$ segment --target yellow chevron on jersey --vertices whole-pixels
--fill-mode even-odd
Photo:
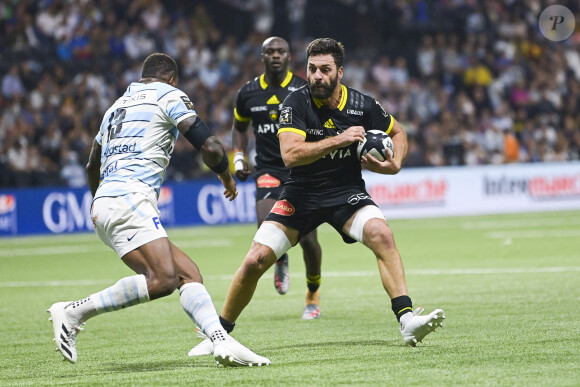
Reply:
[[[347,97],[348,91],[348,90],[344,85],[340,85],[341,87],[341,99],[338,106],[337,107],[338,110],[342,111],[346,105],[348,96]],[[313,98],[314,103],[317,108],[322,108],[323,104],[319,99]]]
[[[289,84],[292,79],[293,73],[289,71],[288,70],[286,76],[284,80],[280,85],[280,87],[285,88]],[[265,74],[262,74],[259,78],[259,82],[262,89],[267,89],[268,85],[265,79]]]
[[[280,102],[276,95],[274,95],[265,103],[268,104],[280,104]]]
[[[337,108],[341,111],[343,110],[347,102],[347,96],[348,92],[347,88],[343,85],[341,85],[341,100]]]
[[[324,123],[323,127],[324,125],[325,128],[336,129],[336,127],[332,120],[330,119],[329,119]]]

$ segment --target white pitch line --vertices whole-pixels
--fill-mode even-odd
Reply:
[[[25,248],[17,247],[0,250],[0,258],[4,258],[28,256],[34,257],[43,256],[82,254],[92,252],[100,251],[104,252],[109,251],[114,255],[113,250],[103,244],[104,245],[96,245],[84,246],[80,245],[58,246],[47,247]],[[226,239],[208,239],[204,240],[185,240],[177,242],[178,247],[187,248],[220,247],[224,247],[233,246],[233,241]]]
[[[37,257],[40,256],[59,255],[80,254],[99,251],[105,251],[109,248],[105,246],[93,246],[95,245],[87,246],[73,245],[71,246],[56,246],[48,247],[26,248],[16,247],[18,248],[10,248],[0,251],[0,258],[4,258],[28,256],[33,256]]]
[[[490,232],[486,234],[488,238],[496,239],[515,238],[529,239],[544,238],[561,238],[576,237],[580,236],[580,229],[563,229],[561,230],[539,230],[517,231],[504,231]]]
[[[493,274],[518,274],[543,273],[580,272],[580,266],[574,267],[554,267],[532,268],[508,268],[500,269],[496,268],[484,269],[452,269],[440,270],[436,269],[416,270],[406,270],[407,275],[484,275]],[[31,281],[9,282],[0,282],[0,288],[37,287],[54,287],[77,286],[108,285],[114,284],[117,280],[113,279],[104,279],[100,280],[78,280],[56,281]],[[378,271],[349,271],[347,272],[329,272],[323,273],[323,277],[329,277],[333,278],[340,277],[379,277]],[[229,281],[233,278],[233,274],[229,275],[208,275],[203,278],[207,281]],[[298,276],[303,275],[303,273],[293,272],[290,276]]]
[[[580,225],[580,219],[575,218],[557,219],[544,219],[540,217],[536,219],[516,219],[514,220],[510,219],[502,220],[476,221],[466,222],[461,225],[462,228],[467,230],[490,229],[513,228],[527,228],[555,226],[569,226]]]

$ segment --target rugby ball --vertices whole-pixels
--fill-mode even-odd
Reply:
[[[386,158],[386,152],[389,152],[392,157],[394,153],[393,142],[387,133],[381,130],[374,129],[366,131],[364,141],[359,143],[357,147],[357,155],[360,160],[365,155],[370,154],[380,161],[384,161]]]

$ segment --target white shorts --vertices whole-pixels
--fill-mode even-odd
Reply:
[[[95,199],[91,208],[91,216],[96,233],[103,242],[114,250],[121,257],[133,250],[151,241],[168,236],[160,221],[160,213],[157,207],[157,199],[139,192],[127,195],[116,197],[104,197]]]

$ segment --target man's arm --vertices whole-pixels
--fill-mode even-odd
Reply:
[[[232,144],[235,151],[234,158],[235,176],[241,181],[246,181],[250,174],[249,166],[245,159],[245,153],[247,149],[248,141],[248,135],[247,131],[250,123],[250,121],[245,122],[234,119],[234,123],[232,131]]]
[[[306,142],[305,137],[300,134],[293,132],[283,132],[279,134],[281,154],[286,167],[291,168],[297,166],[309,164],[321,158],[335,150],[349,145],[356,141],[363,141],[365,137],[365,129],[361,126],[353,126],[336,136],[326,138],[316,142]]]
[[[195,148],[201,152],[203,162],[218,175],[225,189],[224,194],[228,199],[233,200],[237,195],[236,183],[229,170],[229,164],[226,152],[223,146],[217,137],[215,137],[199,117],[193,116],[185,119],[180,122],[177,127],[183,135]]]
[[[89,186],[93,197],[94,197],[100,182],[100,174],[101,160],[100,162],[101,154],[101,145],[94,139],[91,149],[88,162],[86,166],[86,169]]]
[[[394,156],[391,156],[389,152],[387,152],[387,158],[382,162],[375,158],[369,155],[366,155],[361,158],[362,165],[370,171],[377,173],[395,175],[401,170],[403,162],[406,157],[408,150],[407,134],[399,123],[392,117],[393,121],[393,125],[389,134],[393,142],[394,150]]]

